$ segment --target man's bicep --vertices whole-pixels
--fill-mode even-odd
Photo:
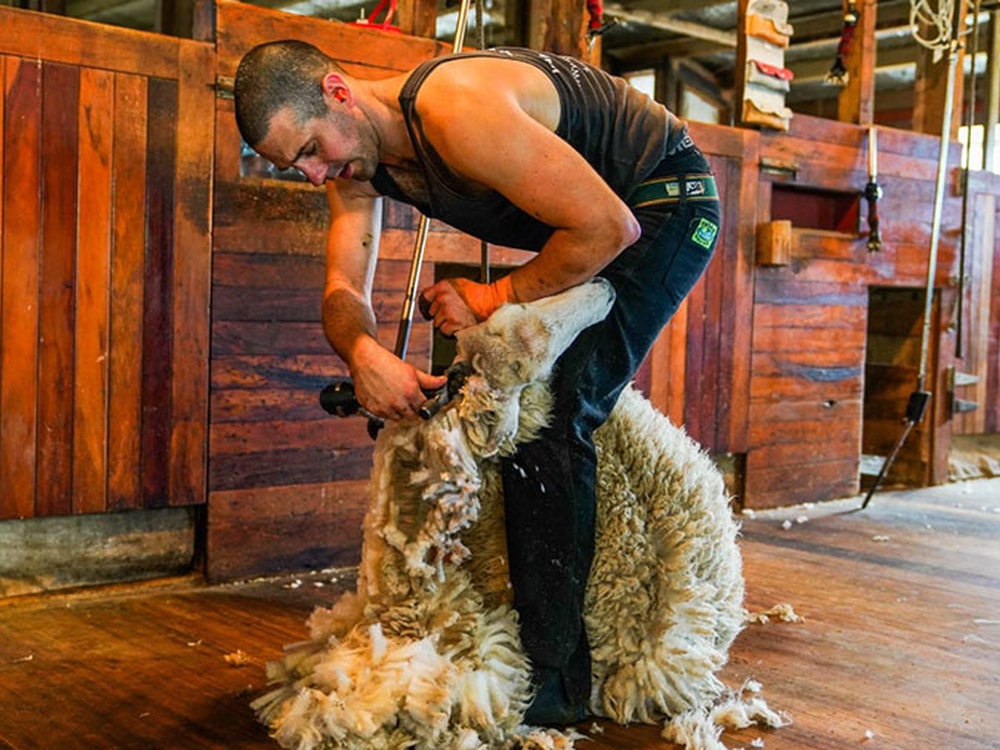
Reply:
[[[347,288],[367,300],[370,293],[378,250],[382,217],[382,199],[377,194],[356,188],[328,183],[327,192],[330,211],[330,224],[326,248],[327,262],[326,289],[327,294],[336,289]]]
[[[569,144],[528,115],[514,103],[498,104],[491,110],[481,107],[445,122],[438,118],[429,129],[442,158],[456,171],[468,178],[498,191],[529,214],[554,228],[590,232],[607,220],[607,214],[620,211],[624,206],[602,178]]]

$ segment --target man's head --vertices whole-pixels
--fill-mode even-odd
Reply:
[[[318,49],[304,42],[288,40],[261,45],[248,52],[239,65],[234,86],[236,119],[243,138],[256,151],[282,169],[293,167],[300,170],[314,186],[339,177],[364,181],[371,180],[379,160],[378,141],[365,115],[357,108],[354,94],[356,85],[334,61]]]
[[[295,40],[284,40],[260,45],[249,51],[242,59],[237,70],[234,86],[236,120],[242,136],[250,146],[256,148],[267,135],[273,117],[283,108],[287,107],[301,124],[313,118],[321,118],[326,114],[327,108],[323,92],[323,78],[332,70],[340,70],[339,66],[319,49],[307,43]]]

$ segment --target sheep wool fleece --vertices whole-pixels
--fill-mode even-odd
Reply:
[[[499,459],[540,432],[553,402],[546,385],[555,361],[580,331],[604,318],[615,296],[609,283],[597,280],[531,304],[503,306],[486,322],[458,334],[458,358],[472,371],[460,395],[429,421],[407,420],[389,425],[377,439],[357,590],[310,616],[310,639],[267,668],[275,689],[254,702],[254,708],[282,747],[295,749],[342,748],[476,750],[480,748],[571,748],[578,734],[523,726],[523,716],[532,698],[531,666],[521,644],[507,570]],[[725,688],[717,676],[743,623],[743,583],[737,533],[719,471],[693,441],[630,388],[624,391],[609,421],[596,432],[598,459],[596,553],[586,592],[585,618],[592,654],[592,713],[623,723],[666,721],[664,735],[694,750],[717,750]],[[749,703],[736,699],[742,721],[778,725],[781,720],[756,697]]]

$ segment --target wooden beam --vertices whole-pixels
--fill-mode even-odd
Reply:
[[[787,66],[794,74],[793,85],[797,84],[812,83],[824,80],[831,66],[832,59],[811,57],[796,62],[792,61],[788,62]],[[871,72],[872,77],[880,71],[907,66],[916,66],[915,51],[912,47],[895,47],[879,52],[877,58],[877,66]]]
[[[854,42],[845,61],[848,73],[847,85],[842,89],[838,99],[838,120],[866,126],[873,122],[875,85],[877,0],[863,0],[858,6],[858,16],[854,36]]]
[[[663,0],[632,0],[629,4],[629,9],[656,11],[663,15],[673,15],[693,11],[702,11],[714,7],[730,5],[732,0],[672,0],[668,3],[664,3]],[[669,5],[669,13],[663,13],[662,11],[665,5]]]
[[[736,47],[737,34],[701,24],[681,20],[674,18],[674,10],[670,13],[659,13],[651,11],[626,8],[619,3],[605,4],[605,13],[624,21],[632,22],[649,27],[672,32],[695,38],[712,42],[730,48]]]

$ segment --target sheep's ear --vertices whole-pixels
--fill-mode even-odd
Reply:
[[[513,332],[515,343],[518,347],[518,356],[522,351],[529,359],[536,359],[546,354],[551,336],[548,328],[541,319],[532,314],[518,321]]]

